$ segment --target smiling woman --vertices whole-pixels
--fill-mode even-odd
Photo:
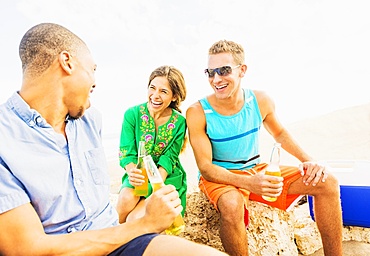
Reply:
[[[147,195],[138,196],[133,193],[135,187],[144,184],[143,174],[136,164],[138,161],[138,151],[140,142],[144,142],[147,154],[151,155],[161,174],[165,184],[170,184],[175,186],[180,196],[182,208],[182,212],[184,215],[186,204],[187,180],[186,173],[180,161],[179,156],[185,145],[186,141],[186,126],[185,119],[182,115],[179,107],[181,103],[186,97],[186,90],[184,78],[182,74],[177,68],[170,66],[161,66],[154,70],[150,75],[147,90],[147,102],[136,105],[125,111],[120,141],[120,165],[126,172],[122,178],[122,184],[117,205],[117,210],[119,214],[121,223],[135,219],[143,215],[145,208],[144,199],[152,194],[153,188],[149,186]]]

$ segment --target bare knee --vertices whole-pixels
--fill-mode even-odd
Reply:
[[[132,202],[136,201],[135,205],[136,204],[139,198],[134,195],[134,193],[133,189],[129,188],[123,188],[120,192],[118,198],[117,205],[117,209],[120,208],[125,208],[126,204]]]
[[[134,209],[138,202],[140,198],[140,197],[134,195],[134,190],[130,188],[123,188],[120,192],[118,198],[116,209],[118,213],[120,223],[126,222],[126,218],[129,213]]]
[[[243,220],[244,214],[244,201],[242,197],[238,191],[229,191],[221,196],[218,201],[218,208],[220,212],[220,217],[222,221],[233,222],[237,222],[241,220]]]
[[[329,173],[329,174],[325,182],[320,182],[316,187],[316,189],[312,190],[312,194],[311,192],[310,195],[317,196],[326,195],[324,196],[335,197],[339,197],[340,191],[339,184],[337,179],[334,175]]]

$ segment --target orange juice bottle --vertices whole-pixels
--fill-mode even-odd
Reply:
[[[155,164],[151,156],[149,155],[144,157],[144,160],[148,175],[151,184],[153,189],[153,192],[157,190],[163,186],[164,185],[163,180],[158,169]],[[183,232],[185,228],[185,224],[181,214],[179,214],[175,219],[171,226],[165,230],[165,233],[169,235],[178,235],[182,232]]]
[[[144,141],[140,141],[139,143],[138,158],[138,162],[136,168],[141,170],[144,177],[144,182],[143,184],[139,186],[135,186],[134,190],[134,194],[138,196],[147,196],[148,194],[148,177],[146,169],[144,164],[144,160],[143,159],[146,154],[145,146],[145,142]]]
[[[281,172],[279,166],[280,162],[280,158],[281,144],[279,143],[275,143],[271,153],[270,162],[265,172],[266,175],[277,176],[281,176]],[[277,197],[274,197],[262,196],[263,199],[270,202],[273,202],[277,200]]]

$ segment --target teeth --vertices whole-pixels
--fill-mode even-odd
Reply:
[[[159,105],[163,103],[160,102],[156,102],[152,101],[152,104]]]
[[[223,85],[218,87],[216,86],[215,85],[216,89],[221,89],[226,87],[226,85]]]

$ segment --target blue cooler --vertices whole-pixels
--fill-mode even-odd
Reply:
[[[331,171],[338,179],[340,187],[343,222],[343,225],[348,226],[357,226],[370,228],[370,161],[327,161],[326,164],[331,167]],[[313,200],[311,196],[308,196],[308,199],[310,214],[314,221],[313,206]]]

